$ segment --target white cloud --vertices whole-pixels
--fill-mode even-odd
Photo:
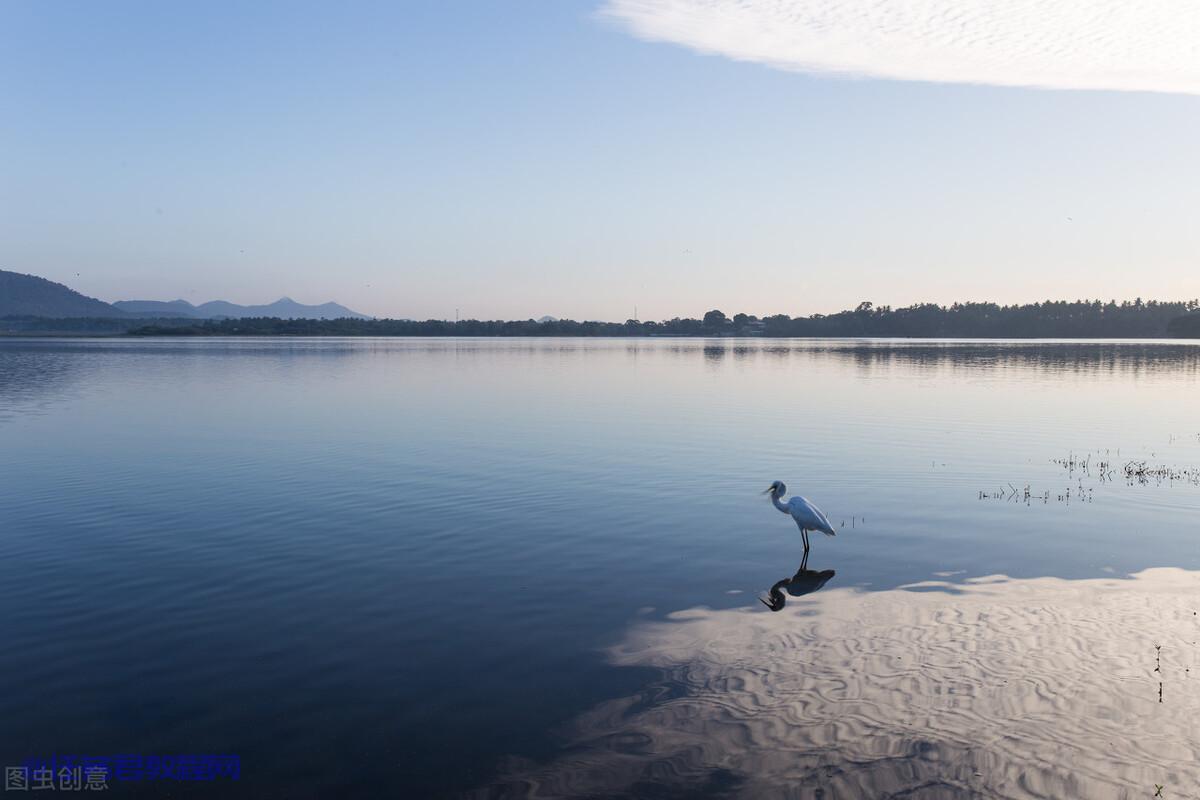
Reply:
[[[929,581],[879,593],[837,587],[791,599],[775,614],[757,603],[733,609],[692,608],[634,623],[608,653],[614,665],[662,670],[663,680],[636,694],[600,704],[559,729],[569,736],[558,758],[541,765],[518,761],[500,784],[517,797],[611,797],[635,795],[650,776],[663,795],[700,796],[721,785],[740,797],[950,797],[1135,797],[1168,774],[1176,787],[1200,786],[1200,731],[1195,724],[1200,702],[1189,668],[1195,665],[1195,605],[1200,573],[1162,567],[1119,579],[1007,579],[1000,576],[959,584]]]
[[[617,21],[640,39],[677,43],[702,52],[794,71],[909,80],[1070,89],[1097,89],[1200,94],[1200,3],[1195,0],[821,0],[607,0],[600,15]]]

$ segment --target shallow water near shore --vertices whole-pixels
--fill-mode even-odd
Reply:
[[[1200,416],[1200,347],[1180,342],[1007,342],[713,339],[393,339],[0,340],[0,678],[0,756],[6,765],[53,754],[237,753],[242,777],[219,787],[222,797],[524,796],[1134,797],[1200,794],[1195,726],[1200,632]],[[777,613],[758,601],[801,565],[800,534],[760,493],[775,478],[826,510],[839,535],[815,537],[806,569],[834,571],[817,589],[801,573]],[[208,796],[214,785],[142,782],[117,786],[131,796]]]

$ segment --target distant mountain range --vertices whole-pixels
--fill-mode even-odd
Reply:
[[[332,302],[316,305],[306,305],[285,297],[272,303],[263,305],[241,305],[219,300],[207,302],[197,306],[183,300],[165,301],[132,300],[118,301],[112,304],[116,309],[141,316],[172,317],[184,317],[206,319],[261,317],[274,317],[284,319],[333,319],[342,318],[369,319],[369,317]]]
[[[305,305],[285,297],[271,304],[246,306],[222,301],[213,301],[196,306],[183,300],[168,301],[121,301],[111,304],[83,295],[63,285],[36,276],[0,270],[0,316],[26,316],[56,318],[98,318],[105,317],[128,318],[184,318],[211,319],[257,317],[275,317],[283,319],[331,319],[340,318],[371,319],[333,302],[318,305]]]

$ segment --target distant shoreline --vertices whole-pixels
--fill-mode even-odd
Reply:
[[[241,336],[268,337],[499,337],[713,338],[718,337],[784,338],[1071,339],[1200,339],[1200,305],[1197,301],[1145,302],[1139,298],[1133,302],[1062,301],[1006,306],[989,303],[921,304],[900,308],[862,303],[853,310],[795,318],[781,314],[761,318],[740,313],[730,317],[715,309],[699,318],[676,318],[660,321],[627,320],[623,323],[546,318],[539,320],[438,320],[250,317],[207,319],[184,318],[0,316],[0,335],[118,337],[218,337]]]
[[[43,332],[0,332],[0,340],[82,339],[131,341],[136,340],[317,339],[478,339],[539,340],[562,339],[599,340],[683,340],[702,341],[725,340],[736,342],[757,341],[761,342],[799,340],[975,342],[1055,342],[1086,343],[1091,342],[1183,344],[1200,340],[1200,336],[913,336],[847,336],[825,335],[780,336],[713,334],[681,334],[653,335],[637,334],[563,335],[399,334],[311,334],[285,333],[237,334],[188,334],[184,335],[47,331]]]

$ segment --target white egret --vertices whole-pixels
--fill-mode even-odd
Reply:
[[[802,534],[805,552],[809,551],[808,531],[820,531],[829,536],[837,535],[834,528],[825,514],[803,496],[795,496],[782,503],[781,498],[786,491],[786,486],[782,481],[776,480],[771,485],[763,494],[770,494],[773,505],[781,512],[789,515],[794,519]]]

